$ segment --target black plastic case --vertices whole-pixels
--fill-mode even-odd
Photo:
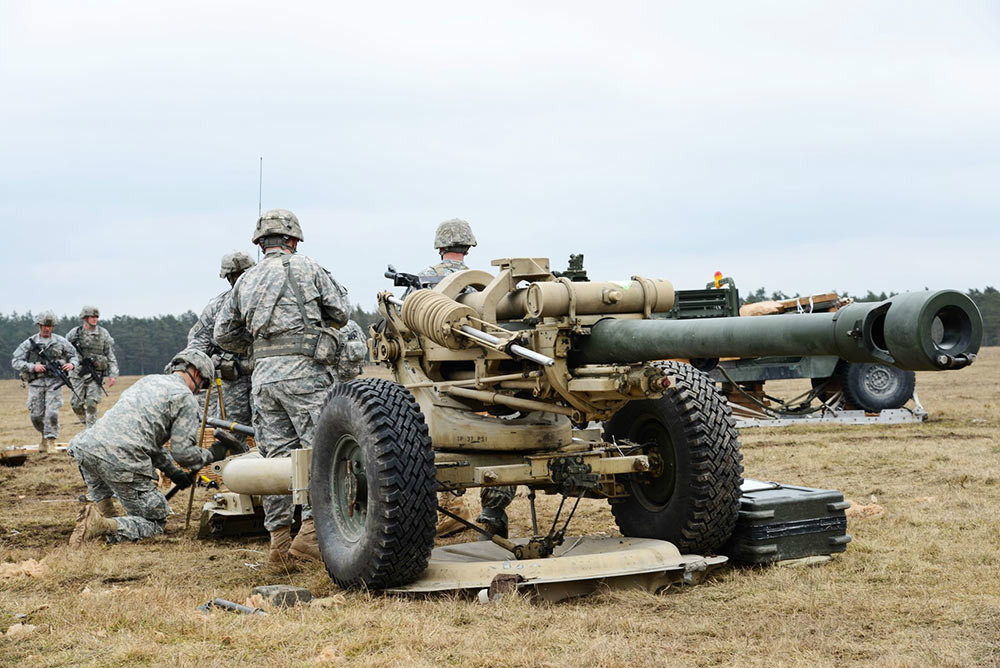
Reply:
[[[847,533],[846,509],[849,505],[841,492],[751,480],[746,480],[743,485],[739,516],[733,535],[723,553],[735,562],[749,564],[762,564],[799,558],[843,552],[851,538]]]

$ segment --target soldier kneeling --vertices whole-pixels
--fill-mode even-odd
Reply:
[[[198,405],[194,395],[209,385],[215,375],[214,365],[203,352],[188,349],[176,354],[164,374],[144,377],[123,393],[117,403],[91,427],[71,440],[68,450],[78,463],[90,496],[96,503],[85,505],[70,539],[70,545],[79,545],[85,540],[107,535],[109,542],[134,541],[163,533],[166,518],[170,511],[167,500],[157,487],[155,469],[160,469],[180,488],[191,486],[192,474],[208,464],[226,458],[226,446],[216,441],[209,450],[199,447],[199,422]],[[117,517],[111,496],[116,496],[125,510],[125,516]],[[191,472],[180,469],[177,464],[190,468]],[[165,446],[169,439],[171,446],[169,452]]]

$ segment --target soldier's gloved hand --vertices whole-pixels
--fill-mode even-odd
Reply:
[[[208,449],[211,454],[211,462],[217,462],[226,458],[228,453],[228,447],[216,439]]]
[[[232,432],[222,429],[214,429],[213,435],[216,441],[222,443],[226,448],[228,452],[235,454],[245,453],[248,449],[245,443],[235,436]]]
[[[178,489],[185,489],[191,486],[192,482],[192,474],[179,468],[176,468],[166,474]]]

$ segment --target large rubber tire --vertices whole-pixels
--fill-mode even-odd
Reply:
[[[623,535],[666,540],[676,545],[682,553],[714,554],[728,541],[737,522],[743,467],[738,435],[729,406],[708,376],[686,364],[663,361],[663,366],[673,378],[673,384],[661,399],[631,402],[605,424],[605,439],[625,439],[637,444],[645,444],[644,451],[654,456],[654,470],[647,474],[636,474],[628,483],[630,496],[611,505],[612,512]]]
[[[878,412],[882,410],[902,408],[912,396],[915,388],[915,373],[882,364],[862,363],[852,363],[842,361],[838,366],[844,396],[848,402],[867,412]]]
[[[436,473],[430,439],[420,408],[410,392],[401,386],[385,379],[363,378],[335,386],[317,424],[310,471],[310,494],[319,548],[330,577],[341,587],[379,589],[409,584],[425,570],[433,547],[436,519]]]

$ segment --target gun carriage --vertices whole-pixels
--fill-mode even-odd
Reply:
[[[490,537],[518,559],[548,557],[564,537],[577,503],[583,497],[607,499],[622,535],[668,540],[684,553],[714,553],[728,540],[737,519],[743,467],[738,437],[728,405],[705,374],[672,358],[745,357],[772,355],[835,355],[851,361],[879,362],[913,370],[957,369],[973,362],[981,340],[983,322],[972,300],[955,291],[906,293],[876,304],[852,304],[836,312],[805,315],[787,321],[771,318],[684,320],[653,319],[675,305],[671,282],[635,276],[625,282],[577,282],[551,274],[547,259],[516,258],[493,261],[497,274],[474,270],[455,272],[427,289],[411,289],[402,300],[389,291],[378,294],[378,308],[384,320],[371,328],[371,359],[389,367],[395,380],[361,378],[335,387],[321,416],[312,450],[294,451],[291,460],[234,459],[224,466],[223,478],[230,490],[247,494],[292,493],[297,503],[311,502],[321,551],[330,576],[342,587],[386,588],[412,582],[425,568],[433,545],[438,491],[521,484],[530,488],[533,534],[527,541]],[[535,491],[565,496],[549,531],[539,531],[534,511]],[[392,273],[398,285],[421,286],[418,277]]]

